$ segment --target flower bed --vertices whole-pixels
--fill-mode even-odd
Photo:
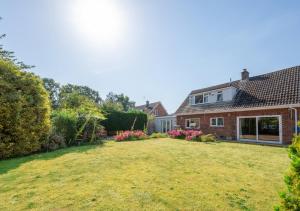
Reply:
[[[216,139],[212,134],[204,135],[202,131],[196,130],[172,130],[168,132],[168,134],[171,138],[180,139],[184,139],[188,141],[198,141],[209,142],[216,141]]]
[[[117,141],[128,141],[141,140],[146,139],[149,137],[142,131],[139,130],[135,131],[124,131],[115,136],[114,139]]]

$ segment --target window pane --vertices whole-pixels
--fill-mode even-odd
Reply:
[[[190,127],[190,120],[188,118],[186,121],[186,127]]]
[[[222,118],[218,118],[217,121],[218,126],[223,126],[224,124],[224,119]]]
[[[195,97],[195,102],[196,104],[201,103],[203,103],[203,95],[198,95],[196,96]]]
[[[208,94],[204,94],[204,101],[205,103],[208,102]]]
[[[239,127],[240,133],[240,139],[245,139],[256,140],[256,118],[240,118],[239,121],[240,129]]]
[[[259,117],[258,120],[258,140],[263,141],[280,141],[279,132],[279,118],[277,117]]]
[[[216,118],[212,118],[211,120],[211,124],[212,126],[216,126]]]
[[[190,124],[191,122],[190,127],[195,128],[200,128],[200,119],[196,118],[192,119],[191,118]]]
[[[223,93],[222,92],[218,92],[217,95],[217,101],[223,101]]]

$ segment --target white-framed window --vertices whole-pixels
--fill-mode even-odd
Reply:
[[[217,94],[217,102],[219,102],[223,101],[223,92],[222,91],[218,91]]]
[[[154,115],[157,116],[158,116],[159,113],[157,109],[154,110]]]
[[[200,128],[200,119],[198,118],[193,118],[189,119],[186,119],[185,122],[185,127],[188,128]]]
[[[199,94],[201,95],[195,95],[195,104],[202,104],[204,100],[203,98],[203,94]]]
[[[205,93],[204,96],[204,103],[208,103],[208,98],[209,94],[207,93]]]
[[[224,118],[222,117],[216,117],[214,118],[210,118],[210,126],[213,127],[224,127]]]

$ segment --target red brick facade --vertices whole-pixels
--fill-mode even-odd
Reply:
[[[280,115],[282,122],[282,144],[290,144],[294,132],[295,122],[294,118],[294,113],[291,109],[285,108],[280,109],[260,110],[253,110],[236,112],[216,113],[201,114],[187,115],[177,115],[177,125],[184,129],[185,129],[185,120],[191,118],[200,118],[200,129],[206,134],[210,133],[215,135],[221,139],[225,139],[236,140],[237,138],[237,117],[242,116],[253,116],[276,115]],[[224,117],[224,127],[210,127],[210,119],[215,117]],[[299,121],[300,108],[298,108],[298,119]]]
[[[152,114],[159,117],[160,116],[165,116],[169,114],[167,112],[161,104],[159,104],[153,109]],[[155,111],[156,109],[156,113]]]

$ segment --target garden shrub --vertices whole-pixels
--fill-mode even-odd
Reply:
[[[172,131],[168,131],[168,135],[172,138],[179,139],[185,139],[185,134],[183,130],[170,130]]]
[[[106,119],[102,121],[102,124],[108,132],[118,131],[135,130],[144,130],[144,129],[147,124],[147,114],[146,114],[142,112],[130,112],[114,111],[109,112],[111,113],[106,114]]]
[[[204,142],[215,142],[217,140],[215,136],[211,134],[206,134],[208,135],[202,135],[201,137],[201,141]]]
[[[281,207],[277,207],[276,210],[300,210],[300,136],[295,135],[292,142],[291,146],[289,148],[289,157],[291,160],[289,172],[286,175],[284,180],[287,187],[287,191],[280,194],[282,201]]]
[[[50,119],[50,114],[51,110],[48,95],[39,77],[31,73],[20,70],[21,69],[11,62],[0,59],[0,141],[0,158],[7,158],[21,155],[25,155],[40,150],[42,142],[47,138],[51,126]]]
[[[137,130],[139,131],[126,131],[122,132],[114,137],[115,140],[118,141],[128,141],[143,140],[148,138],[148,137],[143,131]]]
[[[62,110],[61,110],[53,112],[52,117],[52,123],[53,131],[55,134],[59,134],[65,139],[67,144],[70,145],[74,143],[77,131],[77,124],[78,118],[77,120],[77,115],[74,111],[66,109]]]
[[[150,138],[166,138],[169,136],[165,133],[152,133],[150,136]]]
[[[46,140],[42,145],[42,150],[45,151],[53,151],[61,148],[65,148],[67,146],[65,140],[66,139],[62,136],[57,134],[51,134],[47,140],[46,138]]]
[[[201,135],[203,134],[202,131],[192,130],[186,130],[185,132],[184,130],[185,139],[189,141],[201,141]]]

